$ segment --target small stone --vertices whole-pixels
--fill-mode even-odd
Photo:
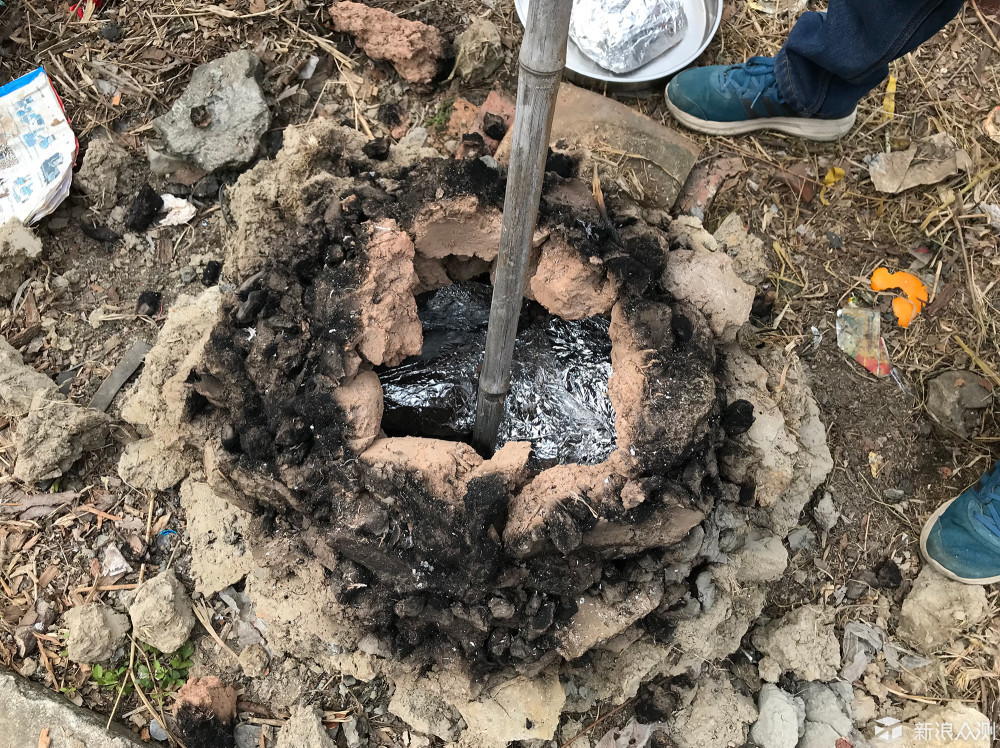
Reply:
[[[129,611],[135,636],[141,641],[165,653],[172,653],[181,647],[188,638],[195,624],[195,620],[190,599],[171,568],[142,584],[135,592]]]
[[[136,232],[144,232],[149,228],[155,217],[163,209],[163,199],[149,185],[145,183],[131,203],[125,222],[127,228]]]
[[[759,715],[751,699],[736,690],[723,670],[723,675],[707,677],[700,682],[691,702],[672,716],[672,734],[676,748],[698,748],[740,746],[745,744],[750,726]]]
[[[805,733],[805,706],[802,699],[791,695],[774,685],[767,682],[758,694],[758,719],[751,728],[750,737],[760,748],[796,748],[799,738]]]
[[[41,257],[43,250],[42,242],[31,230],[16,218],[11,218],[0,227],[0,299],[0,303],[12,298],[26,278],[28,273]]]
[[[507,124],[503,117],[494,113],[488,112],[483,115],[483,124],[482,128],[485,135],[500,142],[507,133]]]
[[[467,84],[472,85],[484,82],[492,77],[504,60],[504,49],[500,31],[496,25],[490,21],[482,18],[475,18],[467,29],[455,38],[456,60],[454,68],[454,75]],[[484,132],[498,142],[506,131],[506,126],[496,135],[487,132],[484,121]]]
[[[898,565],[890,558],[886,558],[875,567],[874,572],[879,585],[883,589],[898,589],[901,585],[903,580],[901,572]]]
[[[899,502],[905,498],[905,493],[899,489],[886,489],[883,493],[884,498],[888,501],[895,503]]]
[[[143,291],[138,298],[136,308],[136,315],[141,316],[154,317],[159,315],[162,305],[162,294],[155,291]]]
[[[777,683],[782,674],[782,669],[779,663],[771,657],[765,656],[758,662],[758,670],[760,678],[764,681],[770,683]]]
[[[247,50],[239,50],[196,68],[186,89],[174,103],[168,113],[154,120],[153,125],[162,137],[167,151],[207,172],[223,168],[239,168],[249,163],[256,154],[262,138],[270,125],[271,115],[257,79],[261,64],[257,56]]]
[[[181,268],[179,272],[180,281],[185,284],[190,283],[195,280],[197,273],[196,269],[188,265]]]
[[[992,398],[991,390],[985,386],[981,377],[972,371],[957,370],[945,372],[927,382],[926,407],[928,412],[942,427],[963,437],[968,437],[976,427],[979,417],[971,411],[980,410],[988,406]]]
[[[149,722],[148,728],[150,737],[157,741],[162,742],[166,741],[168,739],[168,735],[157,719],[154,719]]]
[[[275,748],[336,748],[336,744],[332,739],[322,723],[322,714],[318,708],[314,707],[297,706],[292,708],[290,717],[280,729]]]
[[[840,646],[830,617],[821,607],[813,605],[792,610],[781,618],[756,631],[753,635],[753,643],[762,652],[774,658],[784,670],[790,670],[802,680],[813,680],[830,681],[837,677],[841,658]]]
[[[927,566],[921,570],[901,608],[897,635],[911,644],[919,651],[925,654],[931,654],[940,647],[951,643],[966,628],[982,621],[988,610],[986,592],[982,586],[967,585],[948,579]]]
[[[806,550],[816,546],[816,537],[814,533],[807,528],[797,528],[787,535],[788,546],[793,550]]]
[[[869,591],[869,585],[862,581],[852,579],[847,582],[846,587],[846,598],[851,601],[858,600]]]
[[[269,656],[265,647],[259,644],[251,644],[243,649],[239,656],[239,665],[246,676],[255,678],[264,676],[267,672],[269,664]]]
[[[98,33],[98,36],[103,39],[112,42],[116,42],[122,37],[122,30],[119,24],[114,22],[110,22],[101,27]]]
[[[259,725],[245,724],[241,724],[236,726],[234,733],[236,748],[260,748],[262,727]]]
[[[734,437],[747,432],[754,425],[754,405],[748,401],[741,399],[733,402],[728,405],[723,413],[722,424],[727,436]]]
[[[825,684],[817,682],[809,682],[801,685],[799,695],[804,699],[807,721],[825,724],[832,728],[838,737],[844,737],[850,734],[853,727],[853,721],[849,714],[849,705],[843,702],[835,692]]]
[[[129,627],[128,618],[101,603],[89,603],[66,611],[64,619],[69,632],[67,640],[67,657],[72,661],[82,663],[95,663],[108,661],[124,643]]]
[[[375,161],[384,161],[388,158],[390,150],[390,143],[388,138],[384,137],[380,137],[366,143],[362,148],[362,150],[366,156]]]
[[[209,287],[217,285],[221,275],[222,267],[222,263],[216,260],[211,260],[206,263],[203,271],[201,281],[204,286]]]
[[[356,716],[350,716],[341,726],[347,744],[347,748],[361,748],[362,740],[358,731],[358,722]]]
[[[813,516],[819,526],[824,530],[828,532],[832,530],[836,525],[841,515],[836,508],[832,495],[826,491],[823,496],[817,503],[813,510]]]
[[[390,61],[402,77],[411,82],[420,83],[430,83],[438,73],[438,59],[444,55],[444,43],[440,32],[435,28],[426,24],[400,18],[387,10],[372,8],[358,2],[337,2],[330,9],[335,31],[353,34],[357,45],[372,59],[381,59]]]

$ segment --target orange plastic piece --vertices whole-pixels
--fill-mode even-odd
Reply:
[[[897,297],[893,300],[893,310],[899,325],[904,328],[908,328],[915,316],[921,311],[923,306],[928,300],[928,292],[924,283],[914,275],[903,271],[892,273],[885,267],[880,267],[873,272],[871,283],[872,291],[883,291],[891,289],[900,289],[907,298]]]

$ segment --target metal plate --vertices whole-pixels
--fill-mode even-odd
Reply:
[[[688,66],[705,50],[717,31],[720,23],[724,0],[684,0],[684,9],[688,17],[689,29],[686,36],[680,43],[649,63],[627,74],[619,75],[600,67],[588,57],[570,40],[567,51],[567,70],[585,79],[630,88],[641,88],[666,78]],[[515,0],[516,9],[522,23],[524,23],[530,0]]]

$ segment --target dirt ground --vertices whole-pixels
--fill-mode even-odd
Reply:
[[[927,382],[947,370],[973,370],[989,389],[1000,387],[997,296],[1000,285],[1000,230],[978,206],[1000,203],[1000,146],[981,125],[1000,100],[1000,25],[995,0],[968,3],[961,16],[921,49],[891,65],[896,84],[894,115],[887,113],[884,85],[860,103],[857,129],[837,144],[819,145],[771,134],[737,139],[693,137],[704,147],[698,164],[722,182],[704,220],[710,231],[734,210],[768,245],[772,275],[758,291],[762,300],[752,337],[799,354],[810,372],[835,464],[824,490],[832,495],[845,519],[828,535],[805,520],[819,536],[819,548],[794,551],[785,582],[771,588],[765,613],[773,617],[805,603],[829,601],[852,580],[872,585],[851,610],[874,617],[880,589],[894,618],[921,565],[917,543],[922,522],[941,502],[958,494],[999,458],[1000,420],[995,399],[974,414],[975,425],[964,438],[935,423],[926,410]],[[372,64],[342,35],[330,32],[325,4],[309,0],[231,0],[215,5],[147,0],[108,0],[86,20],[76,19],[61,0],[25,0],[0,7],[0,84],[43,64],[53,79],[85,152],[91,139],[108,133],[134,156],[119,177],[119,205],[153,180],[143,153],[152,118],[164,112],[183,89],[195,67],[241,47],[254,50],[264,62],[264,90],[274,100],[265,149],[273,157],[285,126],[327,116],[382,135],[390,129],[387,104],[430,132],[432,145],[444,152],[455,138],[446,126],[456,96],[480,104],[493,88],[514,92],[520,28],[511,0],[374,1],[370,4],[436,26],[449,41],[476,17],[488,17],[501,30],[506,57],[496,73],[474,88],[453,83],[405,84],[386,63]],[[85,404],[136,339],[153,343],[167,311],[179,295],[197,293],[206,262],[221,259],[226,216],[225,187],[239,175],[224,173],[177,191],[191,193],[200,213],[188,226],[152,229],[146,245],[95,241],[83,231],[84,222],[106,221],[110,210],[77,191],[34,229],[45,245],[45,262],[35,277],[43,283],[16,309],[0,309],[0,334],[21,347],[32,367],[54,378],[73,371],[69,397]],[[128,560],[144,557],[148,565],[173,557],[183,578],[188,548],[167,531],[183,532],[184,520],[176,492],[144,493],[127,487],[115,471],[122,444],[134,436],[119,421],[106,448],[89,454],[53,489],[83,492],[95,512],[71,512],[54,525],[0,520],[0,662],[36,677],[102,713],[111,713],[114,693],[96,686],[93,674],[65,660],[55,630],[38,641],[42,656],[20,654],[12,632],[30,616],[34,597],[8,587],[28,563],[32,579],[51,572],[58,594],[74,599],[101,598],[100,550],[112,537]],[[949,677],[916,700],[963,697],[1000,723],[1000,590],[990,588],[991,620],[969,644],[943,654]],[[971,171],[897,195],[879,193],[869,178],[866,158],[938,132],[948,133],[971,157]],[[729,62],[776,51],[794,18],[763,13],[746,0],[726,0],[723,25],[699,63]],[[851,295],[882,310],[883,334],[898,376],[875,379],[837,347],[836,312]],[[932,279],[931,304],[906,331],[895,325],[888,296],[877,296],[867,287],[873,268],[908,269],[915,260]],[[309,686],[324,689],[327,710],[379,704],[381,684],[327,683],[313,672]],[[661,90],[619,99],[669,126]],[[11,434],[0,421],[0,492],[11,467]],[[146,290],[162,294],[162,308],[136,317],[136,302]],[[118,718],[142,713],[142,705],[131,695],[117,710]],[[393,719],[375,714],[370,732],[391,731]],[[135,584],[141,564],[137,564],[117,584]],[[836,166],[845,176],[829,186],[822,180]],[[262,716],[264,726],[276,726],[286,714]],[[309,78],[299,76],[315,54],[318,63]],[[128,518],[109,531],[107,517]],[[619,186],[608,176],[610,203]]]

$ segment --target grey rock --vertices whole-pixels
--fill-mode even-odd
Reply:
[[[805,703],[807,721],[814,723],[821,723],[829,726],[840,737],[846,737],[853,728],[853,721],[848,713],[849,707],[829,686],[819,682],[809,682],[803,684],[799,693]],[[850,693],[849,699],[853,700],[853,693]]]
[[[897,635],[911,644],[921,653],[930,654],[940,647],[950,643],[966,628],[981,621],[986,615],[988,609],[986,592],[982,586],[965,585],[947,578],[928,567],[923,567],[901,608]]]
[[[464,32],[456,36],[454,44],[456,51],[456,63],[452,74],[467,84],[473,85],[490,79],[504,60],[504,49],[499,28],[489,20],[476,18]]]
[[[168,734],[160,724],[158,719],[152,719],[149,723],[148,727],[151,738],[160,742],[168,741]]]
[[[239,664],[245,675],[249,677],[261,677],[265,675],[267,671],[269,663],[269,656],[267,651],[261,644],[251,644],[243,649],[239,655]]]
[[[171,568],[144,583],[136,591],[128,609],[136,638],[166,653],[173,652],[183,645],[194,627],[195,621],[190,598]]]
[[[312,707],[296,706],[291,711],[291,715],[279,732],[275,748],[337,748],[335,743],[322,723],[322,714],[318,708]]]
[[[671,720],[672,739],[678,748],[703,748],[709,746],[739,746],[746,742],[749,726],[757,717],[757,711],[752,701],[734,688],[728,677],[724,675],[717,677],[711,676],[703,678],[699,683],[689,702],[675,713]]]
[[[362,740],[358,730],[358,722],[356,716],[352,716],[345,721],[341,725],[348,748],[360,748],[362,744]]]
[[[816,537],[814,533],[807,528],[797,528],[787,535],[788,546],[793,550],[807,550],[816,546]]]
[[[51,395],[58,387],[53,380],[24,364],[21,354],[0,336],[0,415],[7,418],[17,419],[29,412],[35,393],[42,392]]]
[[[36,748],[42,729],[49,728],[53,747],[120,748],[132,748],[145,745],[117,724],[109,730],[103,729],[107,718],[72,704],[59,694],[20,676],[0,670],[0,748]]]
[[[967,437],[974,426],[977,418],[971,411],[977,410],[987,407],[991,400],[991,392],[980,381],[981,377],[970,371],[956,370],[943,373],[928,382],[927,389],[926,407],[929,414],[945,428],[963,437]]]
[[[14,439],[17,455],[13,477],[26,484],[31,485],[45,480],[57,478],[67,471],[85,452],[103,447],[110,431],[112,419],[105,413],[70,402],[60,394],[41,391],[35,394],[29,412],[18,424]]]
[[[236,748],[259,748],[261,741],[260,736],[262,731],[262,727],[258,725],[244,724],[238,724],[234,731],[234,736],[236,744]]]
[[[0,302],[5,302],[11,299],[28,276],[29,272],[39,260],[43,250],[42,242],[32,231],[16,218],[11,218],[0,226],[0,288]]]
[[[838,738],[846,737],[848,733],[840,734],[827,724],[807,721],[805,727],[805,731],[796,748],[835,748]]]
[[[837,510],[832,496],[829,492],[825,492],[823,496],[817,503],[813,510],[813,516],[820,528],[826,531],[831,531],[835,526],[840,517],[840,513]]]
[[[833,623],[828,613],[818,606],[804,606],[788,613],[781,618],[757,630],[753,635],[753,643],[760,651],[776,660],[784,671],[792,670],[798,678],[808,681],[830,681],[837,677],[841,659],[840,644],[835,636]]]
[[[63,618],[69,630],[67,642],[67,656],[71,661],[83,663],[94,663],[108,661],[124,643],[129,627],[128,618],[101,603],[91,603],[68,610]]]
[[[246,165],[254,158],[261,140],[271,121],[271,114],[257,80],[261,60],[247,50],[239,50],[197,68],[192,75],[189,85],[167,113],[152,122],[163,139],[167,152],[178,156],[207,172],[222,168],[238,168]]]
[[[93,138],[88,145],[81,167],[73,179],[75,185],[91,197],[101,206],[114,205],[116,201],[120,175],[130,160],[128,152],[108,138]]]
[[[758,696],[758,719],[750,729],[750,739],[762,748],[796,748],[800,737],[805,733],[805,707],[802,699],[792,696],[776,686],[768,683],[763,686]]]

